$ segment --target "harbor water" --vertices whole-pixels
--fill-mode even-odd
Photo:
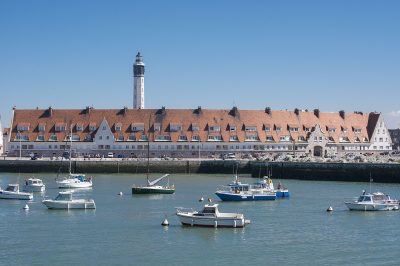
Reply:
[[[97,210],[48,210],[40,201],[45,197],[55,198],[59,190],[56,186],[54,174],[34,174],[46,183],[46,194],[34,194],[34,201],[0,200],[0,265],[220,265],[399,265],[398,240],[400,217],[400,211],[376,212],[351,212],[346,209],[344,201],[360,195],[363,189],[369,191],[369,183],[303,181],[295,180],[282,180],[283,184],[289,188],[291,195],[290,199],[281,199],[274,201],[246,202],[220,202],[214,194],[218,186],[224,185],[232,181],[232,175],[170,175],[170,182],[176,185],[176,193],[172,195],[131,195],[131,185],[145,184],[145,176],[137,174],[93,174],[93,189],[75,190],[74,197],[94,198]],[[241,212],[252,223],[244,228],[195,228],[182,226],[175,215],[175,207],[201,208],[208,198],[213,198],[222,212]],[[3,189],[10,183],[22,183],[33,174],[16,174],[0,173],[0,185]],[[395,198],[400,198],[400,184],[374,184],[372,190],[385,192]],[[169,228],[160,225],[166,216],[170,224]],[[256,182],[254,178],[242,177],[241,182]],[[333,212],[326,211],[329,206],[334,208]],[[22,209],[28,202],[29,210]],[[152,174],[153,179],[161,175]],[[204,196],[205,202],[198,202]]]

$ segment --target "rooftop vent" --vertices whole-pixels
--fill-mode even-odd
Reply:
[[[265,113],[269,114],[270,116],[271,114],[271,108],[270,107],[266,107],[265,109]]]
[[[239,116],[239,112],[237,107],[235,106],[230,110],[229,114],[235,117],[238,117]]]
[[[314,109],[314,115],[319,118],[320,113],[319,109]]]
[[[342,117],[342,119],[345,119],[345,112],[346,111],[343,110],[339,111],[340,117]]]
[[[295,108],[294,111],[295,114],[298,115],[299,115],[300,110],[297,108]]]
[[[199,115],[200,114],[202,113],[202,109],[201,106],[198,106],[197,109],[194,110],[194,113]]]

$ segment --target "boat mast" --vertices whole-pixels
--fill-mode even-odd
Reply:
[[[72,152],[72,122],[70,125],[70,144],[69,159],[69,173],[71,176],[72,161],[71,162]]]
[[[147,138],[147,182],[149,185],[149,165],[150,149],[150,128],[151,114],[149,117],[148,127]]]

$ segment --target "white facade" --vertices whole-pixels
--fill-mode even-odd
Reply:
[[[136,109],[145,109],[144,102],[144,63],[142,59],[142,57],[139,52],[136,57],[136,60],[134,66],[133,65],[134,71],[134,91],[133,108]]]
[[[382,115],[380,115],[370,140],[371,144],[369,148],[369,150],[374,151],[385,151],[392,150],[392,141],[389,132],[383,119]]]

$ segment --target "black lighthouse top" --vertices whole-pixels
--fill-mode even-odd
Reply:
[[[134,66],[134,75],[135,77],[140,76],[144,76],[145,69],[144,66],[143,58],[140,53],[139,51],[136,56],[136,58]]]

